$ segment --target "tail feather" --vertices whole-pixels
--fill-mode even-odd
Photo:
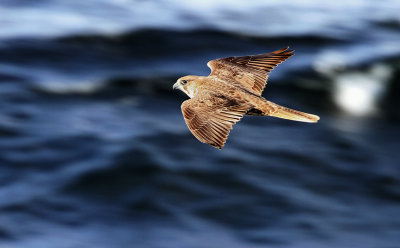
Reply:
[[[313,123],[317,122],[320,118],[319,116],[311,114],[306,113],[292,109],[285,107],[279,105],[271,102],[268,102],[274,111],[268,112],[270,113],[266,115],[296,121]]]

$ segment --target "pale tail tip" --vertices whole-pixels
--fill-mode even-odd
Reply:
[[[312,119],[309,120],[310,123],[317,123],[320,119],[320,117],[316,115],[311,115]]]
[[[307,117],[301,116],[303,117],[290,119],[293,120],[302,122],[311,123],[317,123],[320,119],[320,117],[316,115],[308,114],[307,113]]]

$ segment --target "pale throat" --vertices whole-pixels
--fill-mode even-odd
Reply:
[[[187,87],[185,90],[182,86],[181,89],[181,90],[187,94],[190,98],[193,98],[198,91],[196,88],[192,87]]]

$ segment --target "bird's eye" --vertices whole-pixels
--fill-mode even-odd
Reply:
[[[186,80],[182,80],[181,83],[183,85],[184,85],[188,82]]]

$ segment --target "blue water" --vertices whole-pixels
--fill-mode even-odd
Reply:
[[[361,247],[400,247],[400,97],[400,1],[335,1],[327,4],[316,0],[304,1],[155,1],[104,0],[96,1],[25,1],[3,0],[0,4],[0,247],[14,248],[127,247]],[[220,151],[197,141],[186,127],[179,106],[186,96],[171,89],[176,79],[184,75],[208,75],[206,63],[213,58],[261,53],[288,46],[297,54],[271,72],[269,82],[263,95],[271,101],[321,116],[320,123],[311,125],[272,118],[246,117],[235,126],[224,149]]]

